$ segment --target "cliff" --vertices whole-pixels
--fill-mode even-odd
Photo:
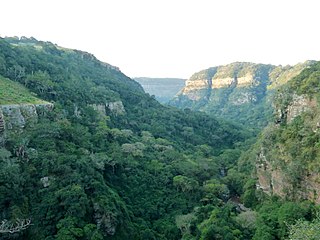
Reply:
[[[256,146],[257,155],[256,153],[255,165],[258,182],[257,187],[268,193],[295,200],[302,199],[308,199],[320,204],[320,167],[319,163],[320,155],[319,149],[320,129],[319,82],[320,64],[316,63],[291,80],[280,88],[275,95],[273,102],[274,112],[274,120],[262,133]]]
[[[0,105],[0,145],[3,145],[5,141],[5,137],[8,131],[18,131],[22,130],[27,127],[33,127],[37,123],[40,116],[45,116],[48,111],[52,111],[54,105],[50,103],[33,104],[23,103],[21,104]]]
[[[190,108],[194,110],[204,111],[218,116],[236,121],[249,126],[258,126],[262,127],[266,125],[268,116],[271,116],[270,107],[271,102],[270,99],[274,89],[286,83],[288,80],[297,75],[305,68],[314,63],[312,60],[307,62],[293,66],[277,66],[262,64],[257,64],[245,62],[238,62],[222,66],[206,69],[192,75],[190,79],[186,81],[186,85],[169,104],[182,108]]]

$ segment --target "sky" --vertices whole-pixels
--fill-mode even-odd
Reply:
[[[34,37],[39,40],[52,42],[64,47],[86,51],[92,53],[100,60],[119,67],[121,71],[130,77],[174,77],[187,79],[194,73],[207,68],[237,61],[242,61],[280,65],[294,64],[308,60],[320,60],[320,0],[314,0],[136,0],[2,0],[0,11],[0,36],[19,36]]]

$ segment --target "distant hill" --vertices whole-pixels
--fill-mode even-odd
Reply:
[[[137,82],[141,84],[145,91],[145,92],[155,96],[158,101],[162,103],[166,103],[174,97],[185,85],[185,79],[173,78],[155,78],[139,77],[133,79],[137,81]]]
[[[183,109],[188,108],[195,110],[203,111],[225,119],[232,120],[247,126],[254,127],[264,127],[272,113],[271,103],[270,99],[276,89],[301,72],[301,71],[314,63],[314,61],[308,61],[292,66],[278,66],[245,62],[237,62],[222,66],[218,66],[203,70],[194,74],[186,81],[186,85],[169,104]]]

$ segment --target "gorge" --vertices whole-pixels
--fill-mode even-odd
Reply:
[[[167,105],[163,105],[144,91],[140,84],[125,75],[116,67],[100,61],[90,53],[61,47],[49,42],[39,41],[33,38],[12,38],[0,38],[0,207],[1,219],[6,219],[0,227],[0,239],[69,239],[230,239],[235,240],[288,239],[290,232],[289,225],[294,227],[297,220],[302,219],[310,223],[316,223],[320,192],[319,179],[319,146],[320,132],[319,90],[320,62],[309,61],[293,66],[279,66],[241,62],[210,68],[196,73],[187,81],[185,86]],[[10,233],[10,226],[31,221],[27,226]]]

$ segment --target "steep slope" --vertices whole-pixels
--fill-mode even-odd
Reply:
[[[202,113],[194,113],[188,110],[183,111],[163,106],[144,92],[140,85],[121,73],[119,69],[96,59],[93,55],[81,51],[62,48],[51,43],[25,38],[0,39],[0,75],[15,82],[12,86],[19,83],[42,99],[54,103],[54,108],[44,114],[39,114],[36,123],[8,130],[0,150],[0,204],[1,218],[9,221],[6,227],[10,229],[17,219],[31,220],[32,224],[25,230],[18,228],[14,236],[7,232],[4,238],[35,239],[181,239],[185,229],[176,223],[176,218],[193,211],[195,207],[219,202],[223,206],[230,195],[210,194],[209,179],[226,188],[220,181],[221,173],[232,166],[246,146],[244,142],[252,136],[242,128],[216,119]],[[236,223],[232,223],[232,229],[242,228]],[[248,232],[240,239],[247,239]]]
[[[320,137],[319,133],[320,121],[319,93],[320,87],[320,62],[317,63],[302,71],[302,72],[280,88],[275,95],[273,102],[275,115],[274,122],[269,124],[263,131],[253,150],[252,161],[256,168],[256,175],[258,179],[258,185],[265,193],[276,195],[295,200],[308,199],[320,204],[319,146]]]
[[[0,76],[0,147],[4,144],[6,134],[8,130],[17,129],[21,129],[28,125],[32,125],[36,124],[38,119],[38,115],[50,110],[53,108],[52,104],[46,101],[37,98],[35,94],[31,92],[20,84],[12,81],[4,77]]]
[[[272,65],[258,64],[243,62],[238,62],[223,66],[214,67],[195,73],[186,83],[186,87],[169,103],[180,108],[189,108],[209,113],[219,117],[232,120],[251,127],[262,127],[266,125],[268,118],[271,114],[270,109],[270,99],[269,95],[273,93],[272,89],[283,84],[293,77],[299,74],[305,68],[314,62],[309,61],[295,66],[276,67]]]
[[[1,95],[0,101],[0,105],[11,104],[18,104],[22,103],[37,104],[46,103],[46,102],[38,98],[27,89],[21,85],[8,79],[4,78],[0,76],[0,97]]]
[[[145,92],[155,96],[156,99],[161,103],[167,103],[184,87],[186,79],[172,78],[154,78],[140,77],[138,78],[134,78],[134,80],[141,84],[142,87],[144,88]]]

